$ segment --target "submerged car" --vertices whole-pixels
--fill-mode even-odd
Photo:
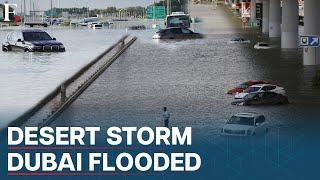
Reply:
[[[192,31],[187,28],[179,27],[170,27],[172,28],[161,29],[158,31],[156,33],[153,37],[153,39],[188,39],[203,38],[203,35],[198,33],[196,33]]]
[[[259,42],[253,46],[255,47],[253,48],[258,49],[270,49],[273,47],[269,46],[271,45],[265,42]]]
[[[103,23],[101,22],[90,22],[92,23],[88,23],[88,27],[92,28],[93,29],[102,29],[103,27]]]
[[[229,92],[226,93],[233,95],[235,95],[237,93],[242,93],[244,90],[253,85],[260,84],[264,84],[268,83],[265,81],[259,80],[257,81],[249,81],[242,83],[235,87],[227,91]]]
[[[232,44],[244,44],[252,42],[250,40],[246,40],[242,38],[236,38],[232,39],[227,43]]]
[[[233,105],[247,106],[254,105],[276,105],[285,104],[289,104],[289,101],[287,96],[273,92],[268,91],[266,92],[258,92],[250,93],[247,95],[243,97],[243,99],[230,103]]]
[[[235,95],[235,99],[241,99],[250,93],[257,92],[269,91],[284,95],[286,95],[286,92],[284,88],[276,85],[268,84],[256,84],[258,85],[253,85],[249,87],[241,93],[238,93]]]
[[[6,36],[5,42],[2,45],[2,49],[3,51],[7,51],[18,50],[26,52],[64,52],[65,48],[63,44],[50,36],[48,33],[42,30],[32,29],[34,30],[26,30],[14,31],[10,33]]]
[[[132,26],[128,27],[128,30],[146,30],[146,26],[142,25],[134,25],[136,26]]]
[[[222,135],[242,136],[249,136],[266,133],[268,130],[267,126],[266,128],[265,116],[255,113],[237,113],[230,118],[221,130]]]

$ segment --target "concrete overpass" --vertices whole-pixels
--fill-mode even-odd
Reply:
[[[299,47],[299,35],[298,31],[299,21],[299,7],[298,0],[231,0],[226,0],[227,3],[234,4],[244,2],[250,2],[251,12],[251,21],[256,23],[257,19],[256,14],[257,10],[256,5],[258,4],[262,5],[262,32],[267,35],[271,38],[281,38],[281,48],[286,49],[295,49]],[[320,0],[304,0],[304,31],[303,35],[320,36],[320,20],[318,19],[320,16]],[[310,47],[304,47],[303,65],[320,65],[320,48]]]

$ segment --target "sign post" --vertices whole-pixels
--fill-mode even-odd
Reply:
[[[300,46],[303,47],[320,47],[320,37],[316,36],[301,36],[300,39]]]

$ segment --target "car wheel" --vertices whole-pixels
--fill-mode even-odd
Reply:
[[[25,49],[24,52],[30,52],[30,50],[29,49]]]
[[[10,45],[6,46],[3,45],[2,47],[2,51],[7,52],[8,51],[12,51],[12,47]]]
[[[8,49],[6,46],[2,46],[2,51],[7,52],[8,50]]]

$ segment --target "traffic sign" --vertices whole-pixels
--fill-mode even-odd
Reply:
[[[148,19],[165,19],[166,15],[166,11],[164,6],[156,6],[150,5],[152,6],[148,6],[146,10],[146,14]]]
[[[320,47],[320,37],[316,36],[301,36],[300,39],[300,46],[307,47]]]

